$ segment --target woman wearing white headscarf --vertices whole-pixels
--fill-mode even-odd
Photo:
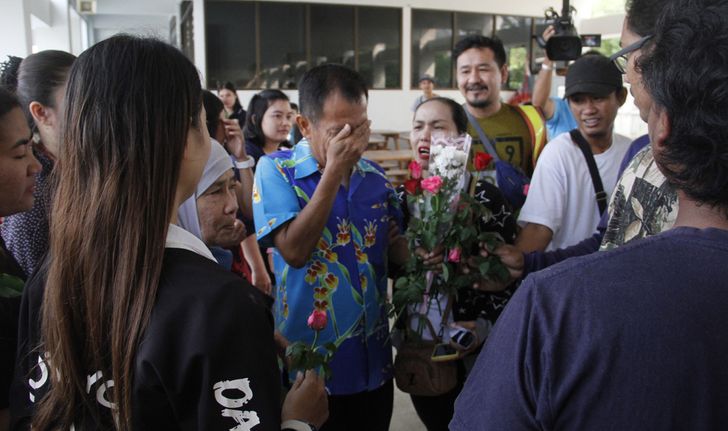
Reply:
[[[232,162],[230,157],[222,146],[215,140],[211,138],[211,152],[200,181],[193,196],[181,205],[178,212],[178,220],[179,226],[201,239],[210,249],[220,264],[230,270],[233,261],[232,253],[226,249],[240,247],[240,243],[245,237],[245,226],[235,217],[238,206],[235,190],[237,182],[234,175]]]

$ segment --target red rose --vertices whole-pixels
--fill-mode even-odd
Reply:
[[[410,179],[405,181],[404,185],[406,190],[409,194],[414,195],[418,193],[420,189],[420,181],[416,179]]]
[[[475,154],[473,163],[476,171],[481,171],[487,169],[487,168],[493,159],[491,155],[485,152],[479,152]]]
[[[461,256],[461,251],[459,247],[456,247],[451,249],[448,255],[448,261],[456,263],[460,262]]]
[[[308,318],[307,323],[310,328],[314,330],[319,331],[325,328],[327,323],[327,315],[325,311],[319,310],[314,310]]]
[[[421,185],[422,189],[433,194],[439,193],[438,192],[442,186],[443,182],[440,176],[433,176],[422,180]]]
[[[410,175],[412,179],[418,180],[422,178],[422,167],[420,163],[414,160],[409,163],[408,168]]]

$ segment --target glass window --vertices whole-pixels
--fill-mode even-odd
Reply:
[[[239,89],[247,87],[256,74],[255,41],[255,4],[247,2],[206,1],[205,6],[206,55],[207,59],[208,88],[216,88],[218,84],[230,81]]]
[[[253,85],[258,88],[296,88],[298,82],[307,68],[306,55],[305,20],[305,5],[288,3],[263,2],[259,7],[260,63],[260,79]]]
[[[425,10],[412,10],[412,86],[416,87],[421,76],[428,75],[434,78],[436,87],[452,88],[452,69],[451,52],[453,45],[453,18],[452,13],[448,12]]]
[[[370,7],[359,7],[357,11],[358,19],[358,70],[365,78],[369,87],[377,89],[392,88],[400,88],[401,82],[401,9]]]
[[[312,66],[328,63],[335,63],[342,64],[355,69],[354,44],[354,6],[310,5],[310,24],[311,58]]]
[[[506,88],[514,90],[522,89],[528,76],[527,69],[530,67],[528,50],[531,42],[531,23],[532,19],[527,17],[507,16],[498,16],[496,19],[496,36],[501,39],[504,45],[508,62],[509,76]]]
[[[455,15],[456,37],[456,42],[467,35],[478,34],[490,37],[493,33],[494,27],[494,16],[488,14],[466,13],[461,13],[457,12]]]

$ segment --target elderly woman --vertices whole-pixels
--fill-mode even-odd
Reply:
[[[210,156],[205,166],[202,177],[193,195],[180,206],[178,213],[178,218],[180,226],[200,239],[208,246],[219,263],[230,270],[232,263],[232,253],[226,249],[237,247],[244,238],[246,233],[243,223],[236,218],[236,214],[238,207],[235,191],[237,181],[234,175],[232,161],[223,147],[212,138]]]

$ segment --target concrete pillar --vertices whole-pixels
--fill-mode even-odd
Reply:
[[[402,56],[401,60],[402,70],[402,87],[404,90],[408,90],[412,87],[411,76],[412,40],[411,36],[412,20],[412,9],[409,5],[402,8]]]
[[[194,62],[201,75],[203,86],[206,86],[206,50],[205,11],[204,0],[193,0],[193,17],[194,39]]]

